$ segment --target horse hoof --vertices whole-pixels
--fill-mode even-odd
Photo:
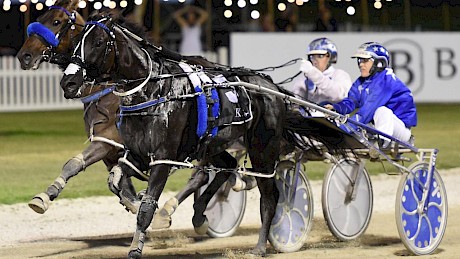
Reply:
[[[126,210],[130,211],[131,213],[136,215],[138,212],[141,202],[139,201],[131,201],[123,196],[122,197],[120,200],[120,205],[121,203],[124,207],[125,205]]]
[[[195,232],[199,235],[205,235],[207,232],[209,227],[209,223],[206,217],[204,221],[200,226],[195,226],[194,228]]]
[[[251,250],[250,253],[251,254],[255,256],[264,257],[266,257],[266,251],[265,249],[255,248]]]
[[[257,186],[257,182],[254,176],[242,176],[238,174],[232,174],[228,180],[234,191],[237,192],[245,190],[249,190]]]
[[[171,226],[172,220],[171,216],[166,213],[163,213],[163,209],[155,213],[151,226],[152,229],[163,229],[168,228]]]
[[[131,259],[140,259],[142,257],[142,253],[138,250],[137,249],[135,250],[131,250],[128,255],[128,258]]]
[[[42,214],[44,214],[47,210],[49,208],[50,200],[48,195],[44,193],[39,193],[41,194],[36,195],[28,204],[29,207],[37,213]]]

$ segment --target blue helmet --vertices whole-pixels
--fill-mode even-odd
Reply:
[[[374,59],[374,66],[375,66],[377,70],[382,70],[387,67],[389,67],[390,61],[389,53],[386,48],[381,45],[380,43],[374,42],[369,42],[362,44],[358,49],[356,53],[351,57],[354,58],[370,58]]]
[[[307,55],[318,54],[325,54],[329,53],[330,57],[329,63],[336,63],[337,61],[337,49],[335,44],[330,40],[326,38],[319,38],[314,40],[308,45],[307,51]]]

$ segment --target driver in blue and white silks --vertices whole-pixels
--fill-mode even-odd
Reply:
[[[321,105],[323,102],[334,103],[340,101],[347,96],[349,90],[352,84],[350,75],[344,70],[336,68],[333,66],[337,61],[338,54],[336,46],[329,38],[319,38],[314,40],[308,45],[307,52],[308,60],[302,59],[299,70],[303,72],[302,75],[296,78],[292,87],[291,91],[302,98]]]
[[[394,74],[392,69],[389,66],[390,62],[388,50],[380,44],[375,42],[369,42],[361,45],[352,57],[357,59],[361,75],[353,84],[346,98],[338,103],[325,105],[326,108],[333,109],[341,114],[349,114],[358,108],[359,110],[350,118],[361,123],[366,124],[373,122],[375,129],[388,135],[405,142],[409,141],[411,137],[411,128],[417,126],[417,115],[416,108],[412,94],[409,88]],[[383,137],[382,148],[387,147],[390,141]]]

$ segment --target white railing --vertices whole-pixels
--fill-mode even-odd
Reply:
[[[81,108],[82,104],[77,100],[68,100],[63,97],[63,92],[60,87],[60,80],[63,74],[56,65],[52,65],[48,63],[43,63],[38,70],[21,70],[19,61],[14,56],[4,56],[0,58],[0,112],[27,111],[50,110],[70,109]]]
[[[44,62],[38,70],[21,70],[19,62],[16,57],[10,56],[0,56],[0,112],[33,111],[54,110],[73,109],[82,108],[81,102],[77,100],[68,100],[63,97],[63,92],[60,87],[60,81],[62,77],[62,73],[57,66]],[[205,52],[207,59],[214,62],[218,62],[222,64],[228,64],[228,48],[220,48],[218,52]]]

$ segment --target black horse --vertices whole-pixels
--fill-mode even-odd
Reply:
[[[68,180],[76,175],[90,165],[102,160],[110,172],[108,182],[110,189],[120,197],[120,202],[131,212],[136,213],[140,203],[133,199],[129,200],[120,195],[120,189],[128,190],[134,192],[130,178],[120,178],[121,171],[117,164],[119,159],[123,153],[123,147],[121,138],[116,127],[116,122],[119,105],[119,98],[112,93],[109,87],[91,84],[83,90],[81,95],[84,106],[84,119],[86,132],[91,141],[90,145],[82,152],[66,162],[60,174],[48,188],[45,192],[36,195],[29,203],[29,207],[38,213],[45,213],[52,201],[57,198],[64,188]],[[85,22],[83,18],[77,11],[79,0],[62,0],[57,2],[28,27],[29,36],[24,43],[17,55],[23,69],[38,69],[43,60],[56,64],[63,69],[67,68],[74,47],[73,42],[83,29]],[[124,183],[117,181],[123,179]]]
[[[158,206],[157,202],[166,182],[172,165],[185,164],[194,159],[203,160],[219,168],[228,168],[219,173],[194,205],[195,212],[192,220],[196,229],[206,224],[206,218],[203,214],[211,197],[227,179],[237,165],[236,160],[224,150],[242,136],[251,161],[254,171],[266,175],[271,175],[280,156],[280,143],[282,139],[285,108],[283,100],[269,95],[225,86],[224,80],[236,81],[240,80],[278,90],[268,77],[242,69],[231,69],[218,65],[212,70],[178,61],[178,56],[146,42],[143,35],[138,36],[129,31],[118,17],[97,14],[90,19],[75,50],[73,60],[61,81],[61,85],[67,98],[79,97],[80,88],[84,79],[100,81],[109,80],[116,82],[116,93],[121,99],[119,130],[126,148],[124,159],[119,160],[124,177],[133,176],[140,178],[143,172],[148,172],[148,187],[142,199],[137,218],[137,226],[128,257],[137,258],[141,256],[147,229]],[[258,177],[257,181],[261,196],[261,214],[262,224],[258,242],[252,253],[265,256],[268,233],[278,198],[278,192],[273,178]],[[238,95],[248,94],[250,104],[244,115],[249,117],[238,124],[217,124],[219,116],[214,113],[219,107],[216,94],[221,90],[225,90],[230,101],[235,102]],[[201,84],[201,82],[220,82],[221,84]]]

